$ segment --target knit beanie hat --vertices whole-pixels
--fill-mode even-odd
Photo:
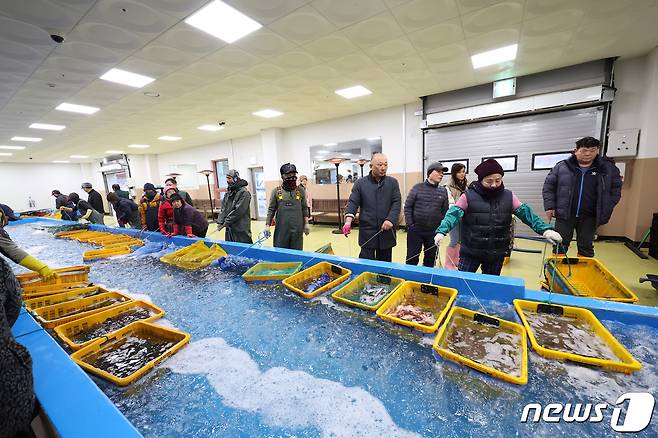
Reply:
[[[494,159],[487,159],[480,164],[475,168],[475,172],[478,177],[478,181],[482,181],[486,177],[493,174],[497,174],[504,175],[504,171],[501,165]]]

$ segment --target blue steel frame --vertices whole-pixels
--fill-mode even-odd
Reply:
[[[35,391],[40,402],[58,432],[63,436],[128,437],[141,436],[138,432],[85,373],[70,359],[68,355],[46,331],[23,309],[12,331],[19,341],[29,349],[33,359]],[[433,276],[433,283],[455,288],[462,294],[471,292],[465,290],[465,280],[479,299],[495,300],[512,304],[513,299],[524,299],[538,301],[549,301],[555,304],[581,307],[589,309],[600,319],[615,320],[629,325],[640,324],[658,328],[658,308],[558,294],[526,289],[523,280],[517,278],[503,277],[382,262],[278,248],[262,247],[210,239],[201,239],[207,242],[220,244],[227,253],[235,254],[243,252],[242,256],[276,262],[301,261],[305,263],[325,261],[332,263],[339,263],[357,275],[365,271],[383,273],[390,271],[390,275],[420,282],[429,282]],[[186,246],[198,240],[180,236],[169,238],[155,232],[144,232],[134,229],[90,225],[89,229],[129,235],[156,242],[169,241],[178,246]],[[11,225],[42,221],[60,225],[74,222],[37,218],[29,218],[10,223]],[[99,419],[103,419],[103,427],[98,429]]]

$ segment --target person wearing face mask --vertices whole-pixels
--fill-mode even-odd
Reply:
[[[170,196],[169,200],[173,208],[174,219],[172,235],[184,235],[188,237],[206,237],[209,224],[204,215],[193,207],[187,204],[179,193],[175,193]]]
[[[282,184],[273,190],[270,199],[264,234],[267,238],[271,235],[270,228],[274,219],[276,224],[274,234],[274,247],[303,250],[303,234],[308,235],[310,232],[308,212],[309,212],[304,188],[297,185],[297,171],[294,164],[286,163],[280,169]]]
[[[564,246],[554,248],[555,253],[566,253],[575,229],[577,237],[578,256],[594,257],[593,242],[597,227],[608,222],[614,209],[621,197],[622,181],[619,170],[611,160],[598,154],[600,146],[599,140],[592,137],[585,137],[577,141],[571,157],[556,164],[546,177],[542,192],[546,214],[549,219],[556,218],[555,228],[564,238]]]
[[[404,212],[407,231],[407,255],[406,264],[417,265],[421,251],[424,246],[423,266],[434,268],[437,250],[433,242],[435,231],[448,210],[449,202],[447,189],[439,184],[448,168],[438,161],[429,165],[427,172],[427,179],[423,182],[417,184],[410,190],[404,205]]]
[[[79,196],[76,192],[71,192],[68,197],[69,201],[73,204],[71,207],[67,207],[63,206],[59,208],[62,211],[67,211],[74,214],[76,209],[81,217],[79,218],[87,220],[91,223],[104,225],[104,216],[93,208],[89,202],[82,199],[81,200]]]
[[[436,231],[435,242],[438,247],[443,238],[461,221],[461,245],[459,265],[459,271],[476,272],[479,267],[484,274],[499,275],[512,238],[510,230],[513,214],[537,233],[542,235],[552,244],[561,243],[563,237],[540,219],[527,204],[521,202],[514,193],[506,189],[503,184],[504,170],[496,160],[489,159],[474,168],[478,178],[449,210]]]
[[[222,210],[217,219],[218,231],[226,227],[224,240],[245,243],[253,243],[250,226],[251,226],[250,208],[251,194],[246,188],[248,185],[247,180],[241,179],[237,170],[231,168],[226,175],[226,179],[228,187],[226,192],[222,201]]]
[[[142,230],[155,231],[159,230],[158,214],[161,198],[160,194],[156,191],[155,186],[151,183],[146,183],[143,187],[144,193],[140,200],[138,210],[139,208],[140,221]]]
[[[390,262],[392,258],[392,250],[396,243],[395,229],[399,222],[401,207],[401,195],[398,182],[395,178],[386,175],[388,166],[387,157],[381,153],[374,153],[370,163],[371,170],[368,176],[361,178],[353,185],[345,215],[345,223],[342,229],[345,236],[349,235],[354,217],[359,209],[359,234],[360,258]]]

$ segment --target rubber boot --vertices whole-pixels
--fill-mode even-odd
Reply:
[[[447,269],[454,270],[458,270],[459,259],[460,245],[458,244],[453,247],[448,246],[446,249],[446,255],[445,268]]]

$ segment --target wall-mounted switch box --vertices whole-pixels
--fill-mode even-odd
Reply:
[[[610,157],[633,157],[637,155],[638,149],[640,129],[628,129],[626,130],[610,130],[608,136],[608,142],[606,155]]]

